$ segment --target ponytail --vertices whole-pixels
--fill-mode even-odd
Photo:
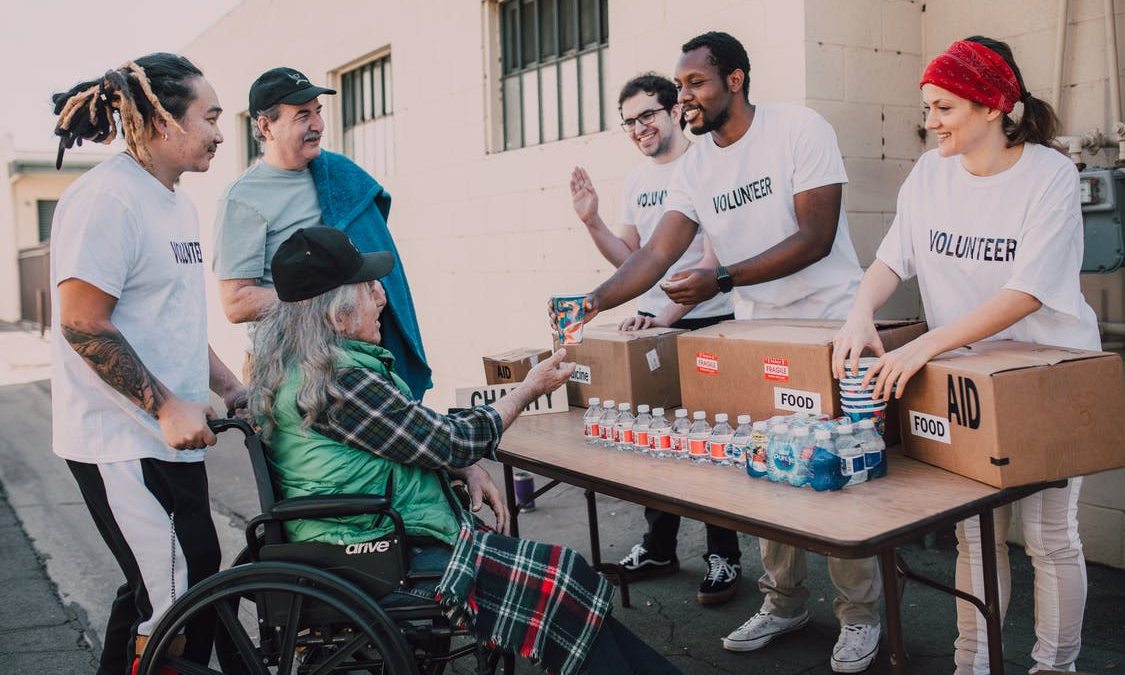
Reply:
[[[1007,146],[1011,147],[1024,143],[1049,145],[1057,135],[1060,124],[1058,117],[1049,103],[1030,94],[1024,83],[1021,72],[1015,62],[1011,48],[1005,42],[981,36],[965,37],[966,41],[974,42],[990,49],[1002,58],[1011,69],[1015,76],[1020,88],[1020,100],[1023,104],[1023,112],[1017,123],[1005,112],[1002,121],[1002,127],[1007,139]]]
[[[203,75],[201,71],[184,57],[166,53],[156,53],[127,63],[116,69],[107,71],[100,79],[79,83],[67,91],[53,95],[54,113],[59,116],[54,132],[59,138],[56,168],[61,168],[64,151],[85,140],[106,144],[114,141],[120,129],[130,153],[145,166],[151,166],[151,156],[146,145],[148,127],[158,116],[170,127],[182,131],[177,119],[182,117],[194,96],[194,89],[189,80]]]

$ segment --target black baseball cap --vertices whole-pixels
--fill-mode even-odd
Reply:
[[[299,229],[281,244],[271,262],[271,270],[279,299],[286,302],[294,302],[311,298],[343,285],[354,284],[381,278],[391,272],[394,266],[394,256],[390,252],[382,251],[362,254],[346,234],[332,227],[317,226]]]
[[[249,110],[251,115],[279,104],[301,105],[322,94],[337,94],[335,90],[313,85],[305,75],[295,69],[284,67],[278,67],[267,71],[257,78],[251,86],[249,94]]]

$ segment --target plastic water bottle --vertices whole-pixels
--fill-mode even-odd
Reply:
[[[817,429],[814,434],[815,438],[815,451],[810,463],[811,475],[809,484],[817,491],[837,490],[843,487],[849,480],[841,474],[841,463],[832,436],[832,431],[825,429]]]
[[[810,432],[810,426],[800,426],[793,430],[792,446],[794,455],[794,465],[787,477],[789,484],[797,487],[801,487],[809,483],[811,475],[810,464],[815,451],[815,438]]]
[[[737,419],[738,425],[734,431],[730,442],[727,448],[727,455],[732,465],[743,469],[747,460],[749,448],[751,443],[752,429],[750,416],[745,414],[740,414]]]
[[[777,482],[787,482],[789,473],[794,469],[795,462],[790,431],[787,424],[779,423],[772,428],[770,440],[767,449],[767,476],[770,481]]]
[[[659,458],[665,458],[670,456],[671,440],[671,424],[665,416],[664,408],[658,407],[653,410],[653,418],[649,430],[649,454],[654,457]]]
[[[864,419],[859,422],[857,435],[864,454],[864,462],[867,473],[869,479],[882,477],[886,475],[886,464],[885,442],[874,426],[874,422],[870,419]]]
[[[715,424],[708,438],[707,448],[710,462],[718,466],[730,466],[731,462],[729,458],[727,449],[732,439],[733,430],[728,421],[728,415],[724,413],[717,413],[715,417]]]
[[[675,412],[675,418],[670,428],[670,456],[676,459],[684,459],[688,458],[688,434],[691,424],[687,418],[688,411],[685,409],[677,409]]]
[[[633,424],[633,447],[630,449],[642,454],[648,454],[649,450],[649,436],[652,417],[649,406],[645,404],[640,404],[637,408],[637,415]]]
[[[770,440],[768,425],[767,421],[758,421],[753,423],[750,438],[744,453],[747,473],[752,477],[759,478],[767,475],[767,450]]]
[[[693,413],[693,421],[688,433],[688,453],[692,461],[699,463],[709,462],[708,443],[711,432],[711,427],[707,420],[705,411],[697,411]]]
[[[600,425],[601,419],[604,414],[604,410],[601,406],[601,400],[597,397],[592,397],[588,399],[588,407],[586,412],[583,417],[584,431],[584,435],[586,443],[595,444],[600,440]]]
[[[853,426],[849,424],[842,424],[837,427],[836,450],[839,457],[841,474],[844,478],[848,479],[846,485],[854,485],[865,482],[868,476],[865,466],[864,456],[861,439],[854,434]]]
[[[613,433],[615,421],[618,414],[615,401],[611,399],[607,399],[604,403],[604,413],[601,420],[600,427],[600,443],[595,444],[605,447],[613,447]]]
[[[627,451],[633,451],[633,426],[635,419],[631,411],[631,405],[626,402],[618,404],[619,413],[615,421],[614,434],[614,445],[618,450]]]

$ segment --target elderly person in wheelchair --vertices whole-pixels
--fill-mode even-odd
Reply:
[[[272,474],[282,497],[373,492],[386,496],[401,515],[410,544],[408,563],[411,572],[434,572],[433,579],[379,599],[379,604],[392,606],[436,600],[468,621],[478,639],[529,657],[550,673],[680,673],[671,663],[610,616],[612,589],[579,555],[567,548],[507,537],[508,511],[500,491],[477,462],[494,456],[502,433],[533,399],[562,385],[574,369],[562,349],[532,369],[521,386],[491,405],[441,415],[415,401],[391,367],[394,358],[380,346],[380,314],[387,300],[378,279],[392,270],[394,257],[384,251],[362,255],[342,232],[325,226],[298,230],[279,249],[271,264],[280,301],[258,328],[250,391],[251,409],[262,427]],[[385,537],[392,527],[375,516],[353,516],[286,523],[289,540],[357,544]],[[469,487],[471,512],[487,503],[496,514],[496,531],[490,531],[453,496],[449,476],[461,477]]]

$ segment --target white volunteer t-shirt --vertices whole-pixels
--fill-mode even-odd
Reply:
[[[166,445],[157,421],[104,382],[62,337],[59,316],[58,282],[73,278],[82,280],[119,299],[110,318],[146,367],[180,399],[202,403],[209,401],[209,368],[203,266],[196,209],[184,195],[167,189],[126,153],[109,158],[77,180],[61,197],[53,219],[51,243],[53,449],[60,457],[81,462],[100,463],[151,457],[169,461],[201,461],[205,450],[179,451]]]
[[[788,104],[757,104],[753,122],[742,138],[725,148],[718,147],[709,133],[699,138],[693,150],[680,162],[669,188],[664,208],[679,211],[700,225],[710,240],[720,263],[727,266],[757,255],[798,232],[793,196],[797,193],[831,184],[848,182],[833,128],[819,114],[806,107]],[[816,263],[784,278],[760,284],[734,287],[734,308],[737,319],[764,318],[844,318],[850,308],[862,273],[849,235],[845,211],[841,207],[835,240],[829,255]]]
[[[985,177],[974,176],[964,169],[959,156],[943,158],[935,149],[923,154],[900,189],[896,217],[876,256],[904,280],[917,275],[928,324],[931,328],[949,324],[978,306],[1003,288],[1026,292],[1039,300],[1043,307],[992,338],[1076,348],[1101,349],[1096,316],[1081,294],[1079,280],[1084,243],[1078,180],[1075,167],[1065,156],[1044,146],[1027,143],[1017,163],[1002,173]]]
[[[642,247],[649,241],[663,213],[667,188],[677,166],[691,151],[690,146],[687,151],[670,162],[659,164],[649,159],[640,162],[625,176],[621,222],[637,227]],[[698,267],[704,256],[704,235],[701,230],[694,238],[689,247],[667,272],[665,278]],[[682,318],[687,319],[699,319],[726,315],[732,312],[732,305],[728,294],[719,294],[713,298],[698,304]],[[672,303],[665,292],[659,288],[659,282],[637,299],[637,310],[658,316]]]

